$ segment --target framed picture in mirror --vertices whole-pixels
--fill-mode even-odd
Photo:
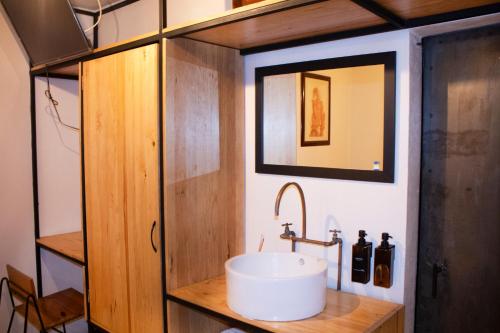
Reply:
[[[396,52],[386,52],[317,60],[255,68],[256,104],[256,158],[255,171],[259,173],[393,183],[394,179],[395,151],[395,138]]]
[[[301,109],[301,147],[312,146],[330,145],[330,103],[331,77],[312,73],[301,73],[301,90],[302,94]]]

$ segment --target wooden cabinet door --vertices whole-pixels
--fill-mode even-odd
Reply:
[[[123,91],[127,101],[124,106],[125,122],[125,155],[126,165],[125,169],[126,215],[128,242],[128,252],[130,319],[131,333],[152,332],[163,332],[163,317],[162,294],[159,201],[158,98],[158,48],[156,44],[130,51],[127,59],[126,70],[128,83],[124,85]]]
[[[82,89],[83,101],[83,127],[88,267],[90,307],[90,321],[113,333],[162,332],[161,250],[154,251],[151,242],[151,236],[159,248],[159,205],[157,121],[157,74],[157,45],[150,45],[83,63]],[[150,231],[155,220],[157,230]]]

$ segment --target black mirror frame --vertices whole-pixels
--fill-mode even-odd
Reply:
[[[255,167],[256,173],[312,177],[390,183],[394,183],[395,148],[396,84],[396,51],[326,59],[255,68],[256,104],[256,144],[255,148],[256,158]],[[385,65],[384,81],[384,150],[383,163],[384,169],[380,171],[331,168],[299,166],[264,164],[263,157],[263,111],[264,94],[263,82],[264,76],[331,69],[379,64]]]

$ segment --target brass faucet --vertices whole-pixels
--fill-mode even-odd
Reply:
[[[292,244],[292,252],[296,252],[296,243],[300,242],[324,246],[330,246],[339,245],[338,260],[338,269],[337,290],[341,290],[341,279],[342,257],[342,239],[337,235],[342,231],[335,229],[329,231],[333,233],[331,241],[321,241],[309,239],[308,240],[306,230],[307,225],[306,220],[306,207],[304,194],[300,185],[295,182],[288,182],[282,186],[276,197],[275,206],[275,217],[279,217],[279,210],[282,197],[287,188],[291,186],[296,187],[299,193],[301,203],[302,219],[302,237],[297,237],[294,231],[291,231],[289,227],[293,223],[286,223],[281,225],[285,227],[284,233],[280,235],[281,239],[291,240]]]

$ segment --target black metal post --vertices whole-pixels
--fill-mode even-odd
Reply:
[[[166,87],[163,87],[163,60],[163,43],[162,32],[167,23],[166,12],[167,14],[166,5],[168,0],[159,0],[159,22],[158,45],[158,130],[159,172],[159,200],[160,232],[161,254],[161,266],[162,298],[163,324],[163,332],[168,333],[167,298],[166,277],[165,252],[166,243],[165,240],[165,227],[164,204],[164,139],[163,130],[164,126],[163,107],[163,91]]]
[[[93,48],[95,49],[99,47],[99,25],[96,25],[93,29]],[[99,14],[97,13],[93,15],[93,22],[94,26],[96,24],[99,17]]]
[[[38,188],[37,152],[37,143],[36,120],[36,101],[35,76],[30,73],[30,108],[31,130],[31,139],[32,161],[32,178],[34,225],[34,234],[35,240],[40,237],[39,220],[39,211]],[[41,264],[40,247],[35,246],[36,253],[35,254],[36,263],[37,287],[38,296],[43,297],[43,286],[41,268]]]

